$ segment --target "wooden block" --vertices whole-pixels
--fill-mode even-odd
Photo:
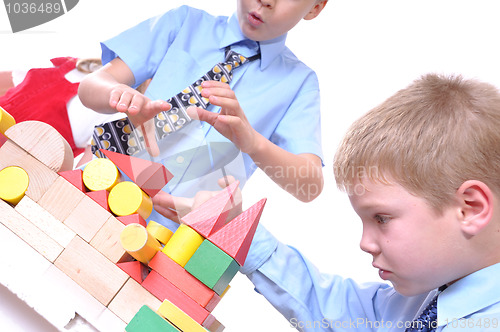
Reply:
[[[144,264],[139,261],[134,260],[132,261],[126,261],[117,263],[117,266],[130,276],[131,278],[141,284],[149,272],[147,268]]]
[[[235,260],[219,248],[209,241],[205,240],[185,266],[186,270],[218,294],[222,294],[233,278],[239,270],[240,267]]]
[[[101,303],[106,306],[110,303],[113,298],[128,279],[128,275],[78,236],[76,236],[56,260],[54,264],[94,297]]]
[[[182,219],[182,223],[188,225],[204,237],[207,238],[213,233],[217,231],[225,225],[227,220],[227,217],[234,203],[233,196],[239,185],[239,181],[236,181],[213,197],[186,215]]]
[[[11,140],[48,167],[55,172],[71,170],[73,169],[74,158],[72,150],[69,144],[59,132],[54,128],[46,123],[38,121],[23,121],[13,126],[6,130],[5,135]]]
[[[110,216],[101,228],[97,232],[95,236],[91,239],[90,244],[107,258],[114,263],[117,263],[122,260],[124,256],[128,256],[126,251],[123,248],[120,242],[120,235],[125,227],[122,223],[112,216]]]
[[[144,304],[130,322],[125,329],[128,332],[179,332],[179,330],[166,320],[150,308]]]
[[[122,247],[133,257],[137,260],[145,264],[147,264],[153,257],[156,253],[162,249],[161,245],[142,225],[133,223],[124,227],[120,235],[120,242]]]
[[[133,215],[122,216],[118,216],[117,219],[123,223],[125,225],[131,224],[132,223],[136,223],[142,225],[143,227],[147,227],[147,224],[145,220],[138,214],[131,214]]]
[[[6,141],[7,143],[8,139],[4,134],[0,132],[0,148]]]
[[[63,178],[56,175],[57,177],[52,185],[38,201],[30,196],[30,197],[56,218],[61,221],[64,221],[86,195],[79,190]],[[29,179],[32,179],[31,175]]]
[[[158,252],[149,263],[148,266],[157,272],[179,289],[203,307],[209,311],[213,310],[220,300],[220,296],[175,262],[162,252]]]
[[[0,134],[5,134],[6,130],[16,124],[16,122],[14,118],[5,110],[1,107],[0,108]]]
[[[216,319],[215,319],[213,323],[209,326],[206,328],[211,332],[222,332],[225,328],[225,326],[220,322]]]
[[[29,178],[27,172],[20,167],[16,166],[10,166],[0,170],[0,198],[14,205],[16,205],[24,196],[29,184]]]
[[[239,265],[243,265],[245,261],[263,209],[267,199],[262,199],[245,211],[231,221],[218,231],[211,235],[208,239],[209,240],[223,250],[237,261]]]
[[[8,141],[3,144],[0,149],[0,169],[10,166],[18,166],[24,169],[28,174],[30,181],[26,194],[35,201],[38,201],[42,196],[52,185],[57,178],[59,176],[45,165],[29,154],[9,139]]]
[[[151,197],[155,196],[170,180],[173,176],[162,164],[147,160],[101,149],[100,151],[115,164],[118,168]]]
[[[82,176],[84,184],[89,191],[110,190],[120,181],[120,174],[117,168],[110,160],[102,158],[97,158],[89,162],[85,167],[83,171],[83,176]]]
[[[152,220],[150,220],[146,228],[148,232],[160,242],[160,243],[165,244],[169,241],[173,234],[173,232],[169,229],[162,225]]]
[[[106,190],[102,190],[98,191],[90,191],[85,194],[97,203],[104,209],[109,212],[111,212],[108,202],[109,192]]]
[[[165,299],[161,304],[158,310],[158,312],[161,316],[169,321],[179,329],[182,331],[197,332],[206,332],[206,329],[198,323],[188,315],[167,299]]]
[[[181,224],[167,243],[162,251],[173,260],[180,265],[184,267],[187,262],[191,257],[199,246],[203,242],[204,238],[194,230],[185,224]]]
[[[51,262],[54,262],[64,248],[38,228],[32,222],[28,220],[16,211],[7,203],[0,199],[0,222],[27,243]],[[15,252],[7,254],[15,255]]]
[[[78,189],[83,192],[87,191],[86,190],[86,189],[83,182],[83,171],[80,169],[77,169],[73,170],[66,171],[60,172],[58,172],[58,174],[72,184]]]
[[[142,287],[139,283],[132,279],[129,279],[115,297],[109,305],[108,308],[124,321],[129,323],[144,304],[145,305],[156,310],[160,307],[161,303],[157,298]]]
[[[154,295],[161,301],[167,299],[178,307],[200,324],[206,326],[203,324],[209,325],[213,322],[214,318],[208,311],[186,295],[166,279],[153,270],[149,274],[141,285]]]
[[[90,198],[83,194],[83,198],[67,217],[64,221],[64,224],[74,231],[87,242],[90,242],[91,240],[97,233],[105,223],[112,215],[98,204]]]
[[[38,228],[63,247],[67,246],[76,234],[39,205],[26,195],[16,206],[15,210],[38,227]]]
[[[123,216],[137,213],[144,219],[148,218],[152,211],[153,207],[152,199],[134,183],[129,181],[124,181],[119,183],[111,189],[108,200],[108,203],[111,211],[118,216]]]

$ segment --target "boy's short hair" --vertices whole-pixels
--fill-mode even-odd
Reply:
[[[452,203],[453,196],[462,183],[468,180],[478,180],[484,182],[496,194],[500,193],[500,92],[493,85],[470,79],[466,80],[459,76],[447,76],[428,73],[397,93],[353,123],[340,145],[334,160],[334,174],[339,188],[351,194],[356,181],[366,177],[371,180],[386,183],[391,180],[402,186],[411,193],[427,200],[430,205],[438,211]]]

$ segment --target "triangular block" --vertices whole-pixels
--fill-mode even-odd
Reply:
[[[117,263],[117,266],[121,269],[136,281],[141,284],[146,277],[149,271],[148,270],[145,265],[138,261],[131,261],[127,262]]]
[[[239,215],[218,231],[209,237],[208,240],[210,241],[236,260],[238,264],[243,265],[245,261],[263,209],[267,199],[262,199],[245,211]]]
[[[128,225],[132,223],[136,223],[141,225],[145,227],[147,227],[147,224],[145,220],[138,214],[131,214],[133,215],[122,216],[118,216],[117,219],[125,225]]]
[[[76,169],[74,170],[64,171],[58,172],[58,174],[72,184],[82,192],[86,192],[86,189],[83,182],[83,171],[80,169]]]
[[[105,190],[101,190],[97,191],[91,191],[86,193],[87,197],[88,196],[102,207],[109,212],[110,211],[109,207],[108,202],[109,191]]]
[[[127,176],[145,192],[152,197],[156,195],[170,180],[173,176],[162,164],[147,160],[102,149],[99,151],[104,154],[109,159]]]
[[[181,221],[195,230],[206,239],[212,234],[216,232],[225,225],[228,214],[235,203],[233,197],[234,193],[238,187],[240,181],[237,181],[224,189],[216,195],[183,217]]]

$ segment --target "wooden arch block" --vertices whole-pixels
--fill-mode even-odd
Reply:
[[[48,167],[56,172],[71,170],[73,169],[74,158],[73,153],[69,144],[57,130],[48,124],[38,121],[25,121],[9,127],[5,133],[7,137]]]

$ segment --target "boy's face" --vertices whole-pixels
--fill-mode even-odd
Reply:
[[[322,1],[312,0],[237,0],[237,14],[240,27],[244,35],[251,40],[262,41],[273,39],[286,33],[290,30],[302,19],[312,19],[318,15],[326,4],[326,0]]]
[[[349,196],[352,206],[361,219],[363,226],[363,233],[360,245],[361,249],[373,256],[373,266],[379,270],[380,277],[391,282],[396,290],[403,295],[410,296],[427,292],[444,284],[457,280],[467,273],[462,268],[461,260],[467,256],[458,216],[459,207],[451,207],[444,209],[442,215],[438,215],[423,198],[417,197],[411,194],[399,185],[390,185],[373,182],[365,179],[361,183],[357,183],[353,194]]]

